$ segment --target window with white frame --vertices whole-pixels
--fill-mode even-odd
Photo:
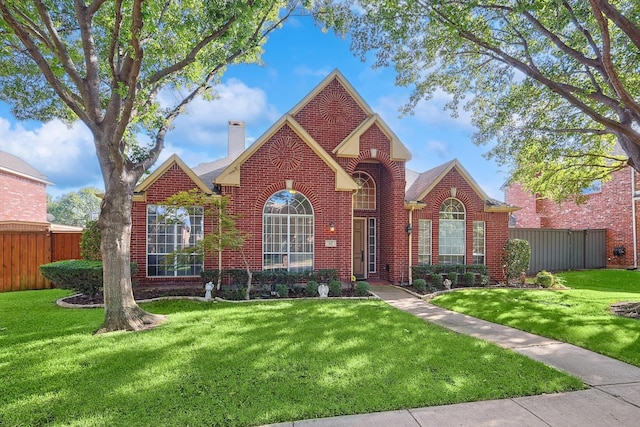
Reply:
[[[486,260],[485,255],[486,246],[485,231],[485,221],[473,221],[473,264],[485,264]]]
[[[368,243],[369,273],[376,273],[376,218],[369,218],[368,235]]]
[[[301,193],[289,190],[283,190],[272,195],[266,203],[263,212],[263,269],[267,270],[274,269],[280,269],[290,271],[305,271],[313,269],[314,244],[314,216],[312,207],[308,199]]]
[[[147,276],[152,277],[158,276],[165,277],[190,276],[199,276],[203,268],[203,257],[201,253],[189,251],[203,236],[204,216],[202,207],[176,207],[160,205],[147,205]]]
[[[359,210],[376,210],[376,190],[375,183],[372,177],[366,173],[358,171],[352,176],[358,186],[358,190],[354,193],[353,200],[353,208]]]
[[[441,204],[439,215],[439,264],[465,264],[465,231],[466,215],[464,206],[459,200],[452,198],[448,198]]]
[[[418,264],[431,264],[431,237],[432,221],[425,219],[419,219],[418,224]]]

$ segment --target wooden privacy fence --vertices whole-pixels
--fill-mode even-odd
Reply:
[[[509,237],[513,239],[522,239],[530,242],[532,254],[530,268],[527,274],[532,275],[544,270],[555,271],[605,268],[607,260],[606,243],[606,229],[585,229],[581,230],[559,229],[509,228]]]
[[[0,231],[0,292],[24,290],[48,289],[52,287],[50,282],[42,277],[39,270],[39,265],[66,259],[80,259],[80,245],[81,233],[74,232],[68,233],[61,233],[45,231]]]

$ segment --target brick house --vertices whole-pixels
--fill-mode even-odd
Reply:
[[[638,197],[640,193],[638,182],[638,174],[630,167],[612,173],[612,179],[604,183],[598,182],[584,192],[587,198],[585,203],[577,204],[573,202],[558,204],[544,198],[539,198],[525,190],[517,183],[505,187],[505,199],[507,203],[516,204],[523,208],[512,216],[511,222],[513,227],[526,228],[571,229],[606,229],[607,268],[637,268],[638,256]],[[620,252],[619,248],[624,248],[624,255]]]
[[[22,159],[0,150],[0,229],[11,229],[20,224],[20,229],[39,229],[48,227],[47,217],[46,186],[50,184],[45,176]]]
[[[405,169],[405,165],[412,155],[393,132],[366,103],[337,69],[332,73],[248,148],[244,150],[244,124],[230,122],[229,154],[226,158],[190,168],[174,155],[136,187],[132,219],[132,260],[139,264],[138,283],[153,284],[197,281],[202,268],[214,268],[214,260],[205,258],[204,265],[195,258],[178,268],[168,268],[162,261],[167,253],[194,242],[214,226],[197,206],[170,223],[162,221],[163,201],[176,192],[195,188],[213,197],[228,196],[231,212],[239,216],[238,227],[250,235],[243,249],[253,270],[286,269],[292,271],[335,268],[345,283],[353,276],[399,283],[410,280],[410,265],[420,263],[487,263],[493,279],[500,279],[499,253],[507,239],[509,213],[518,209],[489,198],[456,159],[421,175]],[[228,250],[223,256],[223,268],[242,268],[240,254]]]

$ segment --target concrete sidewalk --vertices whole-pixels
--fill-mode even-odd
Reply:
[[[402,290],[391,286],[374,285],[371,291],[392,306],[459,333],[486,340],[557,368],[581,379],[592,388],[587,390],[565,393],[421,408],[366,414],[297,421],[270,425],[281,427],[332,427],[345,426],[364,427],[475,426],[555,426],[559,427],[584,426],[640,426],[640,369],[619,361],[575,346],[488,322],[434,306]]]

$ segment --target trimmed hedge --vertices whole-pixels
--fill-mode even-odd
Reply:
[[[439,274],[448,274],[452,272],[458,273],[460,275],[469,272],[481,275],[488,275],[489,271],[487,266],[483,264],[472,264],[468,265],[462,264],[437,264],[433,265],[429,264],[420,264],[411,267],[412,271],[412,275],[414,279],[417,278],[428,279],[428,275]]]
[[[101,261],[79,260],[64,260],[42,265],[39,268],[42,275],[60,288],[67,289],[72,289],[80,293],[88,295],[92,298],[100,291],[103,285],[103,270]],[[132,278],[137,272],[138,268],[137,263],[131,262],[131,272]]]

